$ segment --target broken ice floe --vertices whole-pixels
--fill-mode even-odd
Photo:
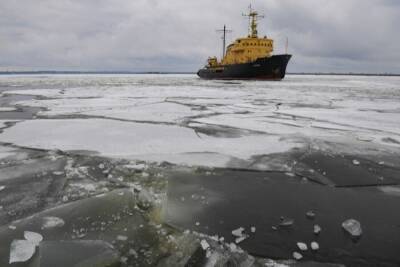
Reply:
[[[38,233],[33,232],[29,231],[25,231],[24,236],[25,240],[13,240],[10,247],[10,252],[9,263],[24,262],[28,261],[34,254],[37,246],[38,246],[43,239],[43,236]]]
[[[281,222],[280,222],[279,226],[284,227],[289,227],[293,225],[294,224],[294,220],[289,218],[282,218]]]
[[[316,215],[314,211],[309,211],[306,213],[306,217],[310,219],[314,219]]]
[[[360,237],[362,233],[361,225],[360,222],[354,219],[348,219],[342,223],[342,227],[350,234],[354,237]]]
[[[200,243],[203,250],[207,250],[211,247],[210,246],[207,241],[203,239]]]
[[[298,252],[293,252],[292,257],[293,255],[293,258],[297,260],[301,260],[303,258],[302,254],[301,254]]]
[[[297,245],[297,246],[301,251],[305,251],[309,249],[308,248],[307,244],[306,244],[302,242],[298,242]]]
[[[9,263],[24,262],[28,261],[34,254],[36,249],[36,244],[32,243],[31,241],[25,240],[13,240],[10,247],[10,252]]]
[[[313,231],[315,235],[319,235],[322,230],[322,228],[318,225],[317,224],[313,226]]]
[[[45,216],[47,217],[43,217],[42,229],[46,229],[60,227],[64,226],[65,223],[64,220],[58,217],[50,216]]]
[[[34,232],[28,231],[24,231],[24,238],[29,241],[36,245],[37,246],[43,240],[43,236],[41,234]]]
[[[318,243],[314,241],[312,242],[311,243],[311,249],[315,251],[318,250],[320,249],[318,248],[320,248]]]
[[[232,235],[236,237],[235,239],[235,243],[238,244],[242,242],[249,237],[248,235],[244,233],[245,229],[242,227],[239,228],[232,231]]]

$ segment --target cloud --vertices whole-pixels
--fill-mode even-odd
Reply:
[[[196,1],[182,0],[113,0],[57,0],[25,0],[17,1],[5,0],[0,2],[0,67],[5,68],[49,69],[66,70],[121,70],[136,71],[140,70],[187,71],[194,71],[203,65],[209,55],[221,55],[221,37],[214,31],[226,24],[235,31],[231,34],[231,39],[246,35],[247,22],[240,14],[247,9],[249,1],[209,0]],[[400,50],[398,46],[400,39],[397,27],[400,23],[400,3],[394,0],[336,0],[266,0],[252,2],[267,17],[260,22],[259,32],[267,34],[276,40],[276,51],[282,53],[286,35],[289,39],[290,51],[294,56],[289,66],[289,71],[341,71],[364,72],[400,72]]]

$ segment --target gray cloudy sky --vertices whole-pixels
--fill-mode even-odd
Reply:
[[[50,0],[0,0],[0,70],[116,70],[139,71],[194,71],[203,65],[209,55],[221,55],[221,39],[215,30],[226,24],[234,31],[229,40],[245,35],[247,31],[247,21],[240,16],[249,6],[250,0]],[[294,56],[289,66],[289,71],[304,72],[312,71],[361,72],[383,72],[400,73],[400,0],[252,0],[252,5],[267,16],[260,22],[259,31],[275,39],[276,43],[276,53],[283,52],[286,35],[289,39],[289,50]]]

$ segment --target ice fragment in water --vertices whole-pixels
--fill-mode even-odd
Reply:
[[[0,191],[4,190],[5,188],[5,186],[0,186]]]
[[[41,241],[43,240],[43,236],[41,234],[29,231],[24,231],[24,238],[29,241],[38,246]]]
[[[356,165],[360,165],[360,162],[357,160],[353,160],[353,164]]]
[[[288,227],[288,226],[292,226],[294,224],[294,220],[292,219],[287,218],[283,218],[282,222],[279,224],[279,226]]]
[[[306,251],[308,249],[307,244],[300,242],[297,243],[298,248],[302,251]]]
[[[252,226],[254,227],[251,227],[251,232],[254,233],[256,232],[256,227]]]
[[[11,230],[15,230],[16,228],[16,226],[12,225],[11,225],[7,227]]]
[[[297,252],[293,252],[293,258],[297,260],[301,260],[303,258],[302,254],[301,254]]]
[[[46,229],[51,228],[60,227],[64,226],[65,223],[64,220],[58,217],[49,216],[47,217],[43,217],[43,222],[42,229]]]
[[[306,213],[306,217],[310,219],[314,219],[316,215],[314,211],[309,211]]]
[[[235,243],[238,244],[242,242],[249,237],[246,235],[242,235],[244,236],[238,237],[235,239]]]
[[[200,243],[203,250],[206,250],[210,248],[210,246],[207,241],[203,239]]]
[[[322,230],[322,228],[318,225],[314,225],[314,234],[318,235]]]
[[[319,250],[319,244],[316,242],[312,242],[311,245],[311,249],[315,251],[318,250]]]
[[[361,236],[362,232],[361,225],[357,220],[353,219],[348,219],[342,223],[342,227],[349,233],[354,237],[357,237]]]
[[[125,241],[129,238],[127,236],[119,235],[117,237],[118,242],[119,241]]]
[[[243,231],[246,230],[242,227],[239,228],[232,231],[232,235],[236,237],[242,237],[244,235]]]
[[[26,240],[13,240],[11,244],[10,251],[10,256],[9,263],[21,262],[25,262],[29,260],[34,254],[35,252],[36,244],[30,241]]]

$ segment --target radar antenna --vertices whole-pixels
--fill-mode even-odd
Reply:
[[[243,15],[241,16],[248,17],[249,21],[249,37],[253,38],[257,38],[258,37],[257,24],[257,20],[260,19],[264,18],[264,15],[259,15],[257,11],[253,10],[251,5],[249,5],[249,13],[245,14],[241,14]]]
[[[222,37],[221,37],[223,41],[222,60],[225,56],[226,52],[226,36],[227,34],[232,32],[232,30],[228,30],[226,29],[226,25],[224,25],[223,29],[219,30],[216,31],[219,33],[223,33]]]

